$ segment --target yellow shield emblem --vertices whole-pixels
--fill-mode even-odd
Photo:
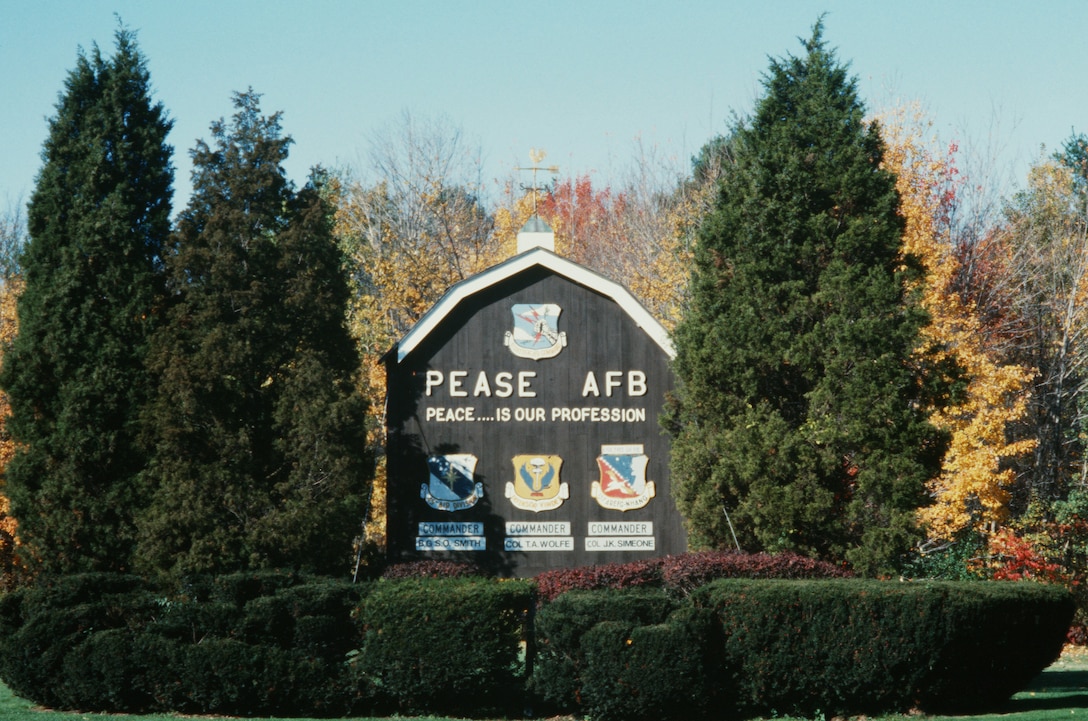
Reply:
[[[559,455],[538,455],[525,454],[513,456],[514,480],[507,483],[506,496],[515,507],[536,512],[558,508],[569,496],[569,490],[566,483],[560,481],[560,472],[563,461]]]

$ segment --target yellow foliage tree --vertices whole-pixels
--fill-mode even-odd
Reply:
[[[930,420],[952,436],[941,473],[928,486],[934,503],[919,510],[919,518],[933,538],[950,539],[965,528],[993,529],[1008,517],[1009,489],[1015,479],[1013,470],[1003,466],[1003,461],[1029,451],[1035,443],[1032,439],[1008,441],[1007,428],[1025,415],[1028,400],[1026,391],[1034,370],[1021,365],[1003,364],[989,347],[973,305],[964,301],[954,288],[958,265],[948,217],[951,204],[955,202],[956,170],[951,154],[943,155],[933,151],[934,144],[928,136],[929,127],[917,109],[901,109],[884,119],[885,166],[896,174],[905,224],[904,252],[918,257],[927,271],[921,299],[932,320],[924,334],[925,351],[937,359],[954,359],[966,371],[967,387],[958,403],[934,412]]]
[[[503,200],[494,213],[493,244],[496,249],[497,257],[501,259],[512,257],[516,252],[518,233],[537,209],[532,191],[516,194],[514,183],[506,183]]]
[[[378,459],[365,540],[381,546],[385,537],[386,479],[384,461],[384,402],[385,374],[380,359],[452,285],[502,260],[514,247],[497,243],[492,232],[494,221],[478,201],[478,188],[453,184],[439,173],[446,164],[406,167],[387,164],[401,169],[371,187],[357,182],[339,183],[336,231],[353,272],[355,295],[349,321],[362,352],[364,364],[362,390],[372,401],[368,435]]]

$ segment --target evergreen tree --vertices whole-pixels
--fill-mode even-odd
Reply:
[[[153,339],[150,366],[161,381],[145,420],[152,460],[144,479],[156,492],[141,524],[139,559],[144,569],[168,573],[221,572],[267,567],[289,567],[321,572],[345,571],[349,564],[352,540],[362,523],[371,468],[366,455],[365,403],[352,382],[359,367],[358,351],[345,326],[349,293],[343,259],[332,233],[332,206],[324,196],[320,174],[297,193],[281,168],[292,140],[281,132],[279,115],[261,116],[257,93],[236,94],[233,122],[212,124],[214,147],[200,141],[193,152],[194,192],[189,207],[180,215],[167,265],[172,303],[167,320]]]
[[[22,539],[40,571],[55,572],[127,569],[135,540],[133,512],[143,501],[136,479],[145,462],[136,445],[138,412],[146,397],[148,381],[143,362],[161,288],[161,251],[168,234],[173,175],[166,138],[171,126],[162,104],[152,102],[148,70],[131,32],[122,28],[116,34],[116,54],[105,60],[96,46],[88,56],[82,52],[67,79],[42,152],[43,164],[28,209],[29,242],[21,259],[26,285],[18,304],[19,335],[5,355],[1,383],[9,395],[13,414],[7,426],[18,448],[4,475]]]
[[[924,501],[924,482],[938,471],[946,439],[927,422],[928,404],[938,399],[942,379],[912,358],[925,317],[912,290],[919,265],[899,252],[902,229],[894,177],[880,168],[883,150],[877,126],[865,123],[854,82],[822,40],[822,23],[817,24],[802,56],[773,61],[753,118],[735,129],[731,143],[733,163],[722,179],[717,204],[699,231],[690,303],[676,333],[678,389],[670,407],[669,430],[675,437],[672,474],[675,495],[695,546],[731,546],[730,519],[746,550],[793,550],[829,560],[844,560],[869,573],[888,572],[916,538],[914,512]]]

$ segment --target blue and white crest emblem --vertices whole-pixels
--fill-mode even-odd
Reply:
[[[511,308],[513,319],[513,330],[506,332],[504,343],[515,356],[537,360],[557,356],[566,345],[566,333],[558,331],[558,318],[562,310],[556,303],[545,304],[514,304]]]
[[[484,493],[482,483],[474,482],[474,473],[478,458],[471,454],[446,454],[428,456],[429,481],[421,486],[421,498],[433,509],[445,511],[454,511],[466,509],[475,505]]]
[[[655,482],[646,479],[646,470],[649,461],[641,444],[630,444],[626,445],[603,445],[597,460],[601,480],[591,483],[591,495],[603,508],[624,511],[645,507],[656,494]]]

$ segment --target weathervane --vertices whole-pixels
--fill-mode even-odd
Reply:
[[[527,190],[531,189],[533,193],[533,214],[535,215],[537,211],[537,195],[538,191],[537,176],[538,171],[543,170],[553,173],[558,173],[559,167],[555,165],[545,167],[540,165],[543,160],[546,156],[546,152],[543,149],[531,148],[529,153],[530,159],[533,165],[529,167],[519,167],[515,170],[522,171],[532,171],[533,175],[533,181],[531,186],[521,186],[523,190]]]

